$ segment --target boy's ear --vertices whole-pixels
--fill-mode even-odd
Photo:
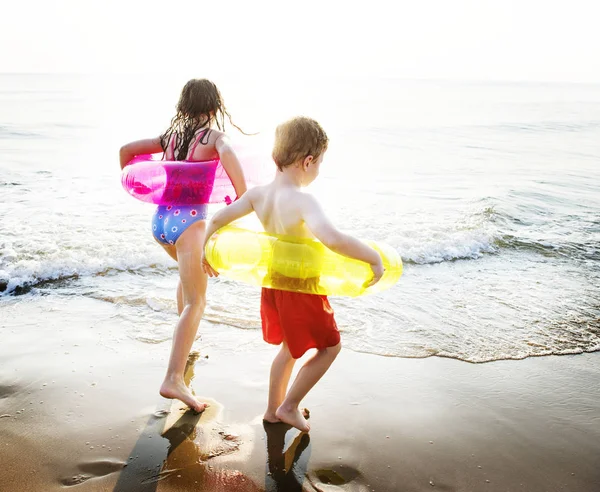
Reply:
[[[310,155],[306,157],[305,158],[303,161],[302,166],[304,170],[308,170],[307,169],[309,165],[313,160],[314,159],[312,155]]]

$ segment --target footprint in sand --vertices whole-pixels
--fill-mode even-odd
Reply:
[[[6,398],[10,396],[12,394],[17,393],[18,389],[19,389],[18,386],[14,385],[4,385],[0,384],[0,399]]]
[[[358,490],[362,490],[361,484],[362,478],[359,471],[350,467],[345,467],[337,471],[330,469],[319,469],[310,472],[308,476],[309,482],[319,490],[323,490],[317,486],[322,485],[332,486],[334,488],[326,488],[327,491],[336,489],[351,482],[358,482],[354,484],[359,486]],[[371,490],[367,488],[366,490]]]
[[[155,412],[152,415],[154,418],[159,419],[167,417],[170,413],[170,411],[168,410],[159,410]]]
[[[77,467],[82,473],[59,480],[65,486],[73,486],[78,485],[90,479],[105,476],[120,471],[126,466],[125,462],[114,460],[100,460],[83,463],[80,463]]]
[[[78,474],[71,477],[65,478],[61,480],[60,481],[61,484],[68,487],[78,485],[82,483],[91,478],[93,478],[91,476],[82,474]]]

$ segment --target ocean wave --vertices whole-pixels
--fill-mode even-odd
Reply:
[[[598,130],[600,127],[600,121],[591,120],[593,121],[581,122],[547,121],[532,123],[510,123],[494,125],[488,128],[498,131],[541,133],[571,133]]]
[[[520,217],[498,209],[493,206],[484,206],[479,210],[469,213],[461,220],[446,224],[420,225],[416,227],[406,227],[399,233],[386,239],[397,248],[405,264],[425,265],[460,260],[477,260],[489,254],[500,254],[504,251],[518,251],[531,253],[548,257],[584,260],[600,260],[600,231],[597,223],[579,216],[575,218],[563,217],[555,217],[551,220],[541,220],[535,217]]]
[[[113,250],[107,249],[90,250],[72,249],[67,247],[63,249],[22,251],[18,253],[11,247],[7,247],[0,244],[0,295],[19,295],[29,292],[32,288],[51,287],[60,287],[75,279],[88,276],[105,276],[117,272],[142,272],[150,269],[154,275],[170,271],[173,267],[164,256],[161,251],[135,251],[123,252],[117,256]]]
[[[419,224],[414,226],[406,225],[400,233],[386,238],[399,252],[404,263],[419,265],[433,264],[459,260],[477,260],[488,254],[496,254],[499,248],[496,243],[499,233],[494,223],[494,217],[496,213],[492,207],[488,205],[467,211],[462,218],[444,223]]]
[[[510,249],[522,251],[527,251],[548,257],[577,259],[600,260],[600,248],[597,242],[591,242],[580,243],[565,241],[566,242],[556,244],[551,242],[539,240],[532,240],[519,237],[507,234],[496,240],[496,245],[501,249]]]
[[[403,350],[392,353],[384,350],[375,350],[368,348],[354,347],[350,344],[346,344],[344,348],[358,352],[387,357],[392,357],[412,359],[422,359],[432,357],[436,357],[452,359],[473,364],[481,364],[498,361],[521,360],[533,357],[555,356],[576,355],[586,353],[591,353],[600,351],[600,341],[583,347],[544,348],[516,351],[513,353],[504,353],[500,350],[491,348],[473,352],[455,353],[449,351],[423,347],[418,348],[414,347],[407,347]]]
[[[497,230],[495,245],[499,250],[518,250],[542,255],[547,257],[594,260],[600,260],[600,230],[595,214],[587,211],[576,215],[561,213],[555,210],[539,209],[531,203],[528,210],[535,209],[537,213],[525,216],[516,207],[514,215],[507,212],[494,211],[490,218]]]
[[[462,218],[430,223],[424,221],[414,224],[405,224],[401,231],[389,235],[381,231],[379,238],[395,247],[406,265],[426,265],[463,260],[478,260],[487,255],[498,255],[507,250],[520,251],[549,257],[600,260],[600,250],[597,239],[597,224],[586,222],[581,234],[552,234],[543,231],[539,224],[498,209],[485,200],[465,212]],[[101,236],[78,237],[75,243],[68,234],[63,238],[67,243],[61,242],[51,234],[37,230],[34,237],[21,240],[18,245],[0,243],[0,295],[25,293],[35,286],[52,287],[62,286],[67,281],[86,276],[109,275],[113,272],[151,270],[153,275],[171,271],[174,266],[161,249],[148,239],[138,247],[125,250],[115,244],[112,238],[114,233],[106,229]]]
[[[87,276],[105,276],[120,272],[138,273],[149,268],[144,266],[135,268],[110,267],[102,269],[86,268],[77,269],[72,267],[66,267],[62,268],[55,266],[50,266],[45,269],[42,267],[36,269],[28,274],[27,273],[17,276],[9,277],[6,270],[0,270],[0,297],[4,295],[21,295],[29,293],[34,289],[45,288],[58,288],[68,286],[71,281]]]
[[[104,247],[96,241],[91,241],[89,245],[82,245],[61,247],[54,244],[41,246],[31,244],[26,248],[17,248],[10,245],[0,245],[0,295],[12,294],[17,295],[28,292],[35,287],[57,287],[64,286],[66,282],[82,277],[110,275],[114,272],[131,272],[150,271],[153,275],[176,272],[175,267],[161,249],[150,243],[148,247],[126,251],[109,247]],[[431,231],[428,237],[424,237],[422,230],[415,238],[409,235],[387,238],[400,254],[406,264],[431,264],[462,259],[477,259],[488,253],[496,253],[495,235],[487,231],[477,230]]]
[[[410,239],[397,239],[395,243],[404,263],[418,265],[433,264],[450,261],[463,260],[478,260],[486,254],[492,254],[498,251],[494,235],[483,231],[456,231],[446,234],[438,234],[424,243],[418,241],[411,245]]]
[[[41,133],[5,125],[0,125],[0,139],[28,138],[35,139],[43,138],[46,136]]]

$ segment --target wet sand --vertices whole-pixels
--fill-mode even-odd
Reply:
[[[361,491],[545,491],[590,492],[600,490],[600,353],[475,364],[439,358],[419,359],[386,358],[343,350],[327,375],[304,402],[311,411],[311,435],[302,434],[281,424],[262,424],[270,362],[277,349],[266,345],[245,349],[244,342],[261,334],[251,331],[229,331],[240,342],[234,347],[210,347],[204,351],[202,341],[198,341],[199,356],[189,366],[188,375],[197,394],[212,404],[201,416],[185,410],[182,404],[163,399],[157,393],[168,355],[168,343],[150,345],[128,337],[116,305],[80,298],[21,297],[0,310],[0,490],[13,492],[69,490],[112,491]]]

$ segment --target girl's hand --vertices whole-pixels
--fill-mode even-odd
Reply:
[[[150,139],[140,140],[129,143],[120,148],[120,166],[122,170],[136,155],[145,154],[151,154],[158,153],[163,151],[161,143],[160,137],[156,137]]]
[[[373,273],[373,278],[364,285],[365,288],[368,288],[376,284],[380,280],[383,275],[385,271],[380,256],[377,263],[370,264],[371,269]]]
[[[201,262],[202,268],[205,273],[210,277],[217,277],[219,276],[219,272],[214,269],[210,264],[206,258],[204,252],[202,253]]]

